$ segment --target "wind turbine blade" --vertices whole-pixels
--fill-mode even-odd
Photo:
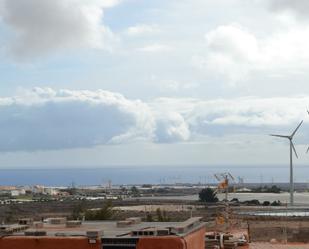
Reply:
[[[283,135],[271,134],[269,135],[272,136],[277,137],[290,139],[290,136]]]
[[[303,121],[303,119],[300,123],[291,135],[291,138],[293,138],[293,137],[301,125],[302,125]]]
[[[309,114],[309,110],[307,110],[308,116]]]
[[[309,145],[306,152],[307,154],[309,151]]]
[[[294,146],[293,142],[291,140],[291,145],[296,157],[297,159],[298,157],[298,155]]]

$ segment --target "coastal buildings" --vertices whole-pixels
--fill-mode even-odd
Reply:
[[[0,186],[0,195],[6,195],[14,197],[21,195],[25,195],[26,193],[26,189],[22,187],[8,186]]]

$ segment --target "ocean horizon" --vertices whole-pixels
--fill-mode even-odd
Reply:
[[[187,183],[208,183],[212,184],[217,182],[213,176],[215,173],[230,172],[238,183],[239,177],[243,178],[244,183],[283,183],[289,181],[289,166],[283,166],[226,166],[222,165],[218,166],[161,166],[119,166],[111,167],[67,168],[63,167],[47,168],[4,168],[0,169],[0,185],[36,185],[36,184],[48,186],[68,186],[73,184],[77,186],[84,185],[106,185],[110,180],[112,184],[118,185],[125,184],[164,184]],[[299,165],[294,167],[295,182],[309,182],[309,166],[303,165]]]

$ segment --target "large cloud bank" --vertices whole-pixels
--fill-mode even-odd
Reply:
[[[17,96],[0,99],[0,151],[20,151],[47,150],[71,148],[85,148],[105,144],[115,144],[141,141],[159,143],[171,143],[193,141],[232,134],[257,134],[276,129],[287,131],[305,117],[305,108],[309,101],[309,96],[290,98],[270,98],[266,99],[254,98],[241,98],[229,100],[210,100],[192,99],[160,98],[147,103],[139,100],[131,100],[118,93],[100,90],[92,91],[54,90],[49,88],[36,88],[31,91],[25,91]]]
[[[25,150],[38,150],[87,147],[110,143],[118,143],[129,142],[138,140],[157,141],[155,142],[168,141],[172,142],[180,140],[187,139],[189,132],[182,118],[177,114],[170,114],[165,116],[163,121],[159,114],[155,114],[147,104],[137,100],[130,100],[119,94],[101,90],[95,91],[79,91],[63,90],[55,91],[48,88],[44,89],[36,88],[31,91],[26,91],[19,96],[0,99],[0,125],[2,128],[0,132],[0,150],[4,151]]]

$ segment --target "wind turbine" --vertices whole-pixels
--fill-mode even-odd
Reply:
[[[298,156],[295,148],[293,142],[293,138],[300,126],[302,125],[303,121],[301,121],[299,125],[296,128],[291,135],[287,136],[288,135],[284,135],[270,134],[270,136],[272,136],[289,139],[290,145],[290,205],[293,205],[294,203],[294,186],[293,169],[293,152],[292,152],[293,150],[297,159],[298,157]]]

